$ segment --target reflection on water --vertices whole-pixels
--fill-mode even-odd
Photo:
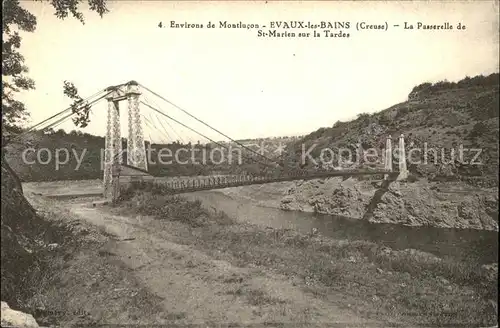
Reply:
[[[311,232],[313,228],[317,229],[321,235],[338,239],[359,240],[365,240],[379,243],[395,249],[403,249],[412,248],[431,253],[441,257],[446,256],[476,262],[480,264],[498,262],[498,232],[469,229],[449,229],[429,227],[410,227],[392,224],[376,224],[357,219],[350,219],[329,215],[287,211],[259,206],[247,200],[235,200],[219,192],[205,191],[184,195],[189,198],[202,200],[204,206],[226,212],[229,216],[241,221],[268,227],[290,229],[305,233]]]

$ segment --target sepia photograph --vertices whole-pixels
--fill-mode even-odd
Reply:
[[[2,0],[1,328],[142,327],[280,327],[401,328],[436,327],[498,328],[499,169],[500,1],[284,1],[80,0]]]

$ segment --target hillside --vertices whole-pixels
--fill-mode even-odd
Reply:
[[[55,131],[50,130],[44,132],[37,131],[24,135],[7,146],[5,158],[10,165],[23,181],[45,181],[98,179],[102,178],[102,171],[104,156],[105,138],[76,131],[67,133],[63,130]],[[148,169],[152,175],[163,176],[187,176],[200,175],[245,173],[256,174],[267,168],[254,160],[264,162],[263,158],[256,154],[261,152],[261,146],[265,147],[265,156],[275,158],[280,155],[276,151],[281,145],[285,146],[297,141],[297,137],[284,137],[280,138],[266,138],[241,140],[237,143],[231,142],[224,142],[201,144],[183,144],[177,141],[166,144],[146,143],[146,149],[151,149],[150,156],[148,160]],[[160,163],[159,158],[161,149],[169,149],[172,155],[163,159],[166,163]],[[127,149],[127,140],[123,137],[122,144],[122,149]],[[174,160],[176,152],[181,149],[188,149],[178,152],[179,164]],[[242,164],[238,163],[238,152],[234,149],[240,149]],[[218,148],[222,150],[225,161],[221,161],[221,152],[214,150]],[[233,156],[233,160],[228,158],[229,148]],[[59,165],[56,164],[55,157],[59,158]],[[124,163],[127,155],[124,155]],[[194,162],[192,157],[194,153]]]
[[[93,179],[100,178],[101,166],[100,160],[101,156],[100,152],[104,147],[105,142],[104,138],[74,131],[67,133],[62,130],[52,133],[45,133],[38,131],[27,134],[16,140],[8,145],[5,150],[5,157],[7,161],[22,181],[39,181],[62,180]],[[59,165],[56,165],[55,157],[59,158]],[[81,165],[77,164],[81,158]]]
[[[300,166],[304,169],[330,169],[337,166],[350,167],[359,165],[356,158],[357,144],[361,144],[366,153],[370,149],[381,155],[388,135],[393,138],[393,148],[397,147],[399,134],[405,134],[405,150],[408,155],[407,164],[410,174],[407,182],[391,184],[389,189],[380,188],[380,183],[366,178],[354,178],[346,180],[336,178],[303,182],[295,182],[281,191],[271,186],[262,188],[267,192],[276,194],[280,199],[278,207],[284,210],[294,210],[344,216],[380,223],[390,223],[414,226],[430,226],[444,228],[477,229],[498,231],[498,150],[499,130],[498,119],[499,97],[499,74],[494,74],[487,77],[467,78],[456,83],[442,82],[434,84],[425,83],[414,88],[406,101],[374,114],[360,114],[356,120],[348,122],[338,122],[329,128],[322,128],[306,136],[294,145],[285,162],[291,167]],[[320,162],[321,152],[324,148],[331,149],[336,156],[328,166]],[[346,162],[347,156],[342,156],[343,162],[339,161],[340,149],[349,149],[353,154],[351,163]],[[305,163],[301,162],[302,149],[311,150],[311,159]],[[379,155],[377,166],[382,167],[383,158]],[[393,167],[398,167],[397,158],[394,157]],[[459,157],[463,147],[463,158]]]
[[[461,180],[475,185],[492,187],[498,185],[499,95],[499,73],[485,77],[466,78],[456,83],[440,82],[433,84],[425,83],[414,88],[411,92],[407,101],[373,114],[360,114],[357,119],[349,122],[337,122],[331,127],[321,128],[295,143],[293,151],[289,153],[286,161],[288,165],[293,167],[301,165],[300,160],[303,144],[307,150],[312,146],[317,145],[311,153],[312,158],[318,159],[323,148],[335,150],[345,147],[354,151],[359,140],[365,150],[372,147],[380,151],[385,145],[386,136],[393,136],[393,148],[400,134],[405,134],[406,152],[415,147],[422,150],[412,152],[412,162],[407,163],[410,172],[416,176],[431,179]],[[463,162],[470,164],[459,163],[459,150],[461,145],[466,149],[482,149],[474,162],[481,161],[479,165],[471,164],[478,151],[464,151]],[[314,163],[308,162],[305,167],[312,168]],[[450,161],[452,150],[456,161]],[[424,150],[427,150],[427,162],[425,159]],[[338,160],[334,160],[333,165],[338,165]]]
[[[310,156],[317,159],[324,148],[335,150],[346,148],[356,151],[356,143],[360,142],[365,150],[374,147],[380,155],[388,134],[395,140],[401,134],[405,135],[407,152],[412,148],[421,148],[420,152],[413,152],[413,161],[420,159],[420,164],[407,163],[412,175],[431,179],[461,180],[473,185],[491,187],[496,186],[498,181],[498,149],[499,127],[498,123],[499,89],[499,73],[484,77],[466,78],[456,83],[440,82],[434,84],[424,83],[411,90],[408,100],[374,114],[361,114],[353,121],[336,123],[331,127],[324,127],[301,138],[291,137],[244,140],[240,141],[256,152],[260,152],[259,145],[266,144],[265,155],[281,162],[286,170],[299,168],[313,170],[319,169],[312,163],[301,164],[302,147],[307,148],[316,145]],[[101,152],[104,147],[104,138],[74,131],[68,134],[61,130],[47,133],[37,132],[29,134],[7,148],[6,159],[23,181],[37,181],[91,179],[102,178]],[[149,169],[153,175],[198,175],[248,172],[256,174],[266,167],[254,161],[263,161],[261,157],[247,150],[243,150],[243,165],[222,163],[214,164],[209,158],[205,158],[205,164],[167,164],[149,163]],[[182,147],[193,147],[198,149],[194,157],[198,163],[203,162],[202,150],[209,152],[217,146],[213,144],[184,145],[176,142],[169,144],[152,144],[153,154],[157,154],[160,148],[168,148],[173,152]],[[466,165],[457,160],[450,162],[452,148],[456,159],[461,145],[465,149],[482,149],[476,160],[481,160],[481,165]],[[43,163],[49,159],[47,151],[39,151],[45,148],[49,150],[53,159],[46,164],[31,165],[25,162],[22,155],[29,148],[34,148],[26,153],[27,162]],[[470,162],[479,151],[464,151],[464,162]],[[286,146],[287,152],[281,156],[275,151],[280,144]],[[190,160],[191,153],[181,152],[178,158],[182,161]],[[60,154],[61,164],[57,167],[54,160],[57,149],[61,149]],[[66,154],[64,149],[68,150],[69,158],[65,164]],[[330,167],[339,165],[335,159]],[[123,139],[123,149],[126,149],[126,139]],[[218,162],[217,152],[212,161]],[[428,155],[423,154],[424,149],[428,149]],[[82,159],[79,167],[77,157]],[[227,142],[225,146],[235,146]]]

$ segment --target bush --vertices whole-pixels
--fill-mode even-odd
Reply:
[[[413,183],[418,181],[418,177],[417,176],[413,174],[409,174],[407,180],[407,182]]]
[[[216,211],[215,213],[211,213],[202,206],[202,202],[199,200],[190,201],[178,195],[166,195],[160,192],[161,185],[146,183],[136,183],[137,189],[130,188],[124,191],[124,195],[123,200],[125,200],[127,208],[139,214],[154,216],[155,218],[163,220],[179,221],[194,227],[199,227],[212,223],[224,225],[229,225],[234,223],[232,219],[225,213],[221,211]]]
[[[485,124],[483,122],[479,122],[475,124],[469,135],[469,137],[474,138],[476,138],[481,135],[485,132],[487,128]]]
[[[370,119],[370,114],[366,113],[359,113],[357,117],[357,121],[358,121],[363,125],[367,125],[369,123]]]
[[[389,126],[392,122],[390,118],[387,114],[384,113],[379,116],[379,118],[378,123],[383,126]]]
[[[500,82],[500,77],[499,73],[494,73],[487,76],[479,75],[472,78],[467,77],[457,82],[441,81],[437,82],[433,84],[428,82],[427,83],[423,83],[413,88],[408,97],[411,98],[423,95],[429,95],[440,91],[449,90],[460,88],[472,87],[481,86],[489,86],[498,85]]]
[[[395,117],[397,119],[405,115],[409,112],[409,109],[406,107],[402,107],[398,109]]]

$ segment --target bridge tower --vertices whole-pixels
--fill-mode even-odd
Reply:
[[[363,166],[365,164],[364,161],[364,150],[362,146],[362,142],[360,137],[358,140],[357,147],[357,160],[359,167]]]
[[[408,172],[406,160],[405,143],[403,134],[401,134],[399,138],[399,146],[398,150],[399,164],[399,174],[397,178],[397,180],[406,180],[408,177],[409,172]]]
[[[140,114],[139,103],[140,92],[139,91],[138,84],[134,81],[129,82],[127,93],[128,109],[128,130],[127,157],[127,164],[147,171],[147,163],[145,146]]]
[[[392,151],[391,138],[389,135],[386,140],[385,154],[384,159],[384,169],[390,171],[392,171]],[[385,180],[387,180],[389,176],[388,174],[385,174],[384,177]]]
[[[128,104],[128,125],[129,131],[127,145],[127,164],[142,169],[147,170],[147,166],[146,153],[139,107],[139,98],[140,94],[137,82],[131,81],[126,84],[107,88],[107,91],[112,91],[107,98],[108,104],[105,146],[105,156],[103,181],[104,189],[104,197],[108,199],[118,199],[120,190],[119,187],[119,181],[121,166],[123,159],[123,155],[120,122],[120,101],[127,100]]]

